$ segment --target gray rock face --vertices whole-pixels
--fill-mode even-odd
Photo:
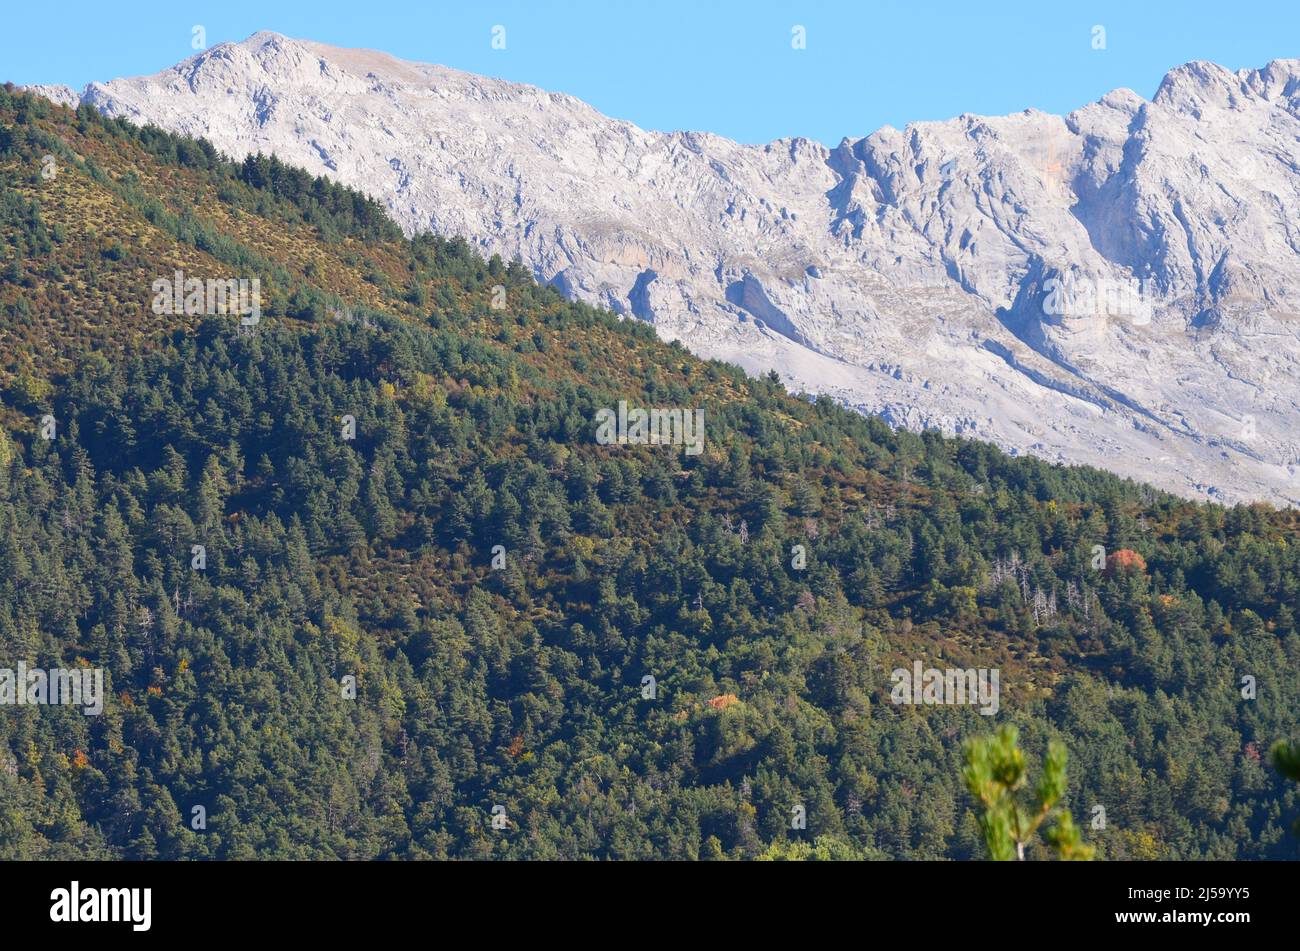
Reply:
[[[241,43],[217,46],[154,76],[90,85],[79,98],[106,113],[208,138],[234,158],[260,150],[367,191],[385,203],[404,228],[465,236],[487,252],[518,258],[565,293],[653,323],[661,335],[757,372],[775,368],[792,388],[824,393],[910,428],[938,427],[1053,460],[1098,465],[1196,498],[1300,500],[1300,60],[1277,61],[1260,70],[1232,72],[1209,63],[1189,63],[1170,72],[1150,102],[1124,89],[1064,117],[1031,111],[997,118],[973,116],[885,129],[831,149],[798,137],[752,147],[704,133],[653,133],[602,115],[575,98],[440,67],[260,33]]]
[[[39,84],[25,87],[29,91],[42,96],[60,105],[75,109],[80,105],[81,97],[73,88],[60,84]]]

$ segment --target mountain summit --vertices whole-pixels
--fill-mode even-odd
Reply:
[[[156,75],[89,85],[79,96],[62,86],[38,89],[55,101],[87,103],[106,114],[206,138],[236,159],[261,150],[366,191],[386,205],[406,230],[465,236],[486,252],[515,257],[566,294],[654,324],[662,336],[754,371],[777,369],[790,386],[823,393],[912,429],[937,427],[1057,461],[1098,465],[1194,497],[1300,502],[1300,377],[1297,373],[1300,281],[1300,60],[1237,72],[1195,61],[1169,72],[1151,101],[1122,89],[1064,117],[1035,112],[890,127],[832,148],[799,137],[752,147],[698,132],[655,133],[603,115],[573,97],[388,56],[259,33],[240,43],[219,45]]]

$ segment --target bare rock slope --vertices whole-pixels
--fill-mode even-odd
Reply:
[[[777,369],[793,388],[821,392],[911,428],[938,427],[1058,461],[1093,464],[1191,496],[1300,502],[1300,59],[1240,73],[1197,61],[1171,71],[1151,101],[1123,89],[1064,117],[1032,111],[995,118],[968,115],[845,140],[834,149],[798,137],[750,147],[707,133],[657,133],[604,116],[573,97],[388,56],[259,33],[241,43],[216,46],[154,76],[91,84],[78,98],[108,114],[205,137],[234,158],[261,150],[365,190],[386,203],[406,229],[464,235],[487,252],[516,257],[569,294],[653,323],[663,336],[755,371]],[[67,87],[42,87],[56,101],[78,100]]]

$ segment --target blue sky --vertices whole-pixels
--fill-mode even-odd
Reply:
[[[1030,107],[1065,113],[1124,85],[1149,98],[1168,68],[1193,59],[1210,59],[1235,69],[1300,55],[1300,2],[1172,0],[1057,0],[982,2],[856,0],[641,0],[478,0],[403,2],[146,2],[9,3],[0,37],[0,81],[65,83],[79,88],[89,81],[155,72],[191,55],[191,27],[203,25],[209,46],[266,29],[338,45],[379,48],[400,56],[528,83],[582,97],[604,113],[656,130],[699,129],[754,143],[798,134],[830,143],[919,119],[944,119],[964,112],[1002,114]],[[798,24],[806,30],[806,49],[792,49],[792,28]],[[505,26],[505,50],[491,48],[492,28]],[[1093,49],[1096,26],[1105,28],[1105,49]]]

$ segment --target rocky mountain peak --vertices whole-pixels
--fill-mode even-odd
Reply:
[[[1300,441],[1300,231],[1300,59],[1234,72],[1212,63],[1191,62],[1170,71],[1150,101],[1121,88],[1063,117],[1030,110],[1007,116],[967,115],[844,139],[834,149],[797,137],[751,147],[705,132],[654,133],[603,115],[573,97],[390,56],[259,33],[241,42],[213,47],[159,74],[90,85],[80,98],[106,113],[208,138],[233,157],[260,150],[362,189],[384,202],[405,229],[463,235],[488,253],[518,258],[565,293],[653,323],[661,335],[757,372],[776,368],[792,387],[822,392],[902,426],[944,428],[1059,461],[1095,464],[1194,496],[1296,500]]]

